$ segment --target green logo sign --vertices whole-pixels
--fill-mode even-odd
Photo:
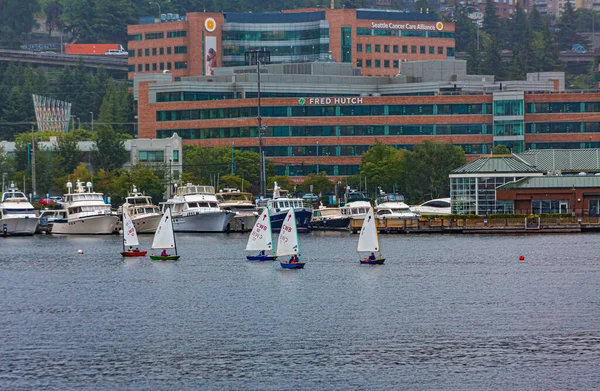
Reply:
[[[306,101],[305,98],[299,98],[298,100],[298,104],[301,105],[305,105]]]

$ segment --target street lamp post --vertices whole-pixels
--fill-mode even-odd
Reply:
[[[260,168],[260,194],[261,198],[264,198],[266,193],[266,181],[264,169],[265,164],[263,150],[263,140],[262,138],[264,129],[266,129],[262,126],[261,107],[260,80],[260,62],[259,53],[260,52],[256,51],[257,69],[257,113],[258,135],[259,150]]]
[[[36,194],[36,170],[35,149],[35,140],[34,131],[35,129],[33,123],[31,128],[32,136],[32,151],[31,155],[32,171],[32,191],[33,197],[35,200]]]
[[[161,4],[157,2],[149,2],[149,4],[154,4],[158,5],[159,13],[159,18],[160,20],[161,10]]]
[[[172,181],[172,158],[169,157],[169,182],[168,195],[168,199],[172,198],[171,197]]]
[[[94,116],[93,112],[90,112],[91,116],[91,130],[94,131]]]
[[[7,173],[3,173],[2,178],[2,192],[6,191],[5,190],[5,177],[9,174]]]

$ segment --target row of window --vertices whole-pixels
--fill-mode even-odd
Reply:
[[[374,51],[376,53],[390,53],[390,48],[392,51],[392,53],[399,53],[400,49],[400,45],[395,45],[365,44],[364,47],[366,53],[370,53]],[[410,45],[410,54],[428,54],[432,55],[436,54],[436,46],[427,46],[429,47],[423,45],[419,46],[419,50],[417,53],[417,45]],[[409,54],[409,45],[402,45],[401,48],[403,54]],[[437,46],[437,55],[444,55],[444,46]],[[359,53],[363,52],[363,44],[356,44],[356,52]],[[451,51],[454,57],[454,47],[448,47],[446,51]]]
[[[369,105],[347,106],[265,106],[261,108],[261,117],[283,117],[326,116],[330,117],[343,116],[380,116],[395,115],[399,116],[408,115],[449,115],[472,114],[491,114],[491,104],[424,104],[420,105]],[[257,107],[235,107],[230,108],[195,109],[189,110],[168,110],[156,112],[156,121],[160,122],[167,121],[218,119],[257,117]]]
[[[172,53],[177,54],[187,54],[187,46],[176,46],[174,47],[170,47],[162,48],[164,47],[157,48],[153,48],[137,49],[137,58],[138,57],[163,56],[166,50],[166,55],[171,55]],[[136,57],[136,49],[128,50],[129,57]]]
[[[187,36],[187,31],[183,30],[176,31],[166,31],[166,37],[169,38],[179,38]],[[156,32],[152,33],[146,33],[144,36],[145,40],[149,40],[164,39],[165,33],[163,32]],[[128,41],[142,41],[142,34],[128,35]]]
[[[247,41],[251,42],[262,41],[288,41],[311,40],[325,38],[329,37],[329,28],[312,28],[314,29],[300,30],[272,31],[240,31],[222,30],[222,41]]]
[[[159,62],[161,63],[143,64],[137,64],[137,73],[146,72],[161,70],[183,69],[187,69],[188,63],[186,62],[173,62],[175,63],[167,62]],[[128,72],[136,72],[136,65],[128,65]],[[174,67],[173,69],[172,64]]]
[[[138,151],[138,160],[141,162],[165,162],[165,152],[161,150],[155,151]],[[173,154],[172,159],[173,162],[179,162],[179,150],[173,150]]]
[[[526,133],[538,134],[555,133],[600,133],[600,122],[565,122],[563,123],[527,123],[526,128]]]
[[[437,125],[429,124],[427,125],[356,125],[334,126],[280,126],[268,127],[263,133],[263,137],[329,137],[352,136],[415,136],[450,135],[487,135],[491,133],[491,125],[483,124],[441,124]],[[157,130],[156,138],[170,138],[175,132],[184,139],[236,138],[258,137],[257,127],[227,127],[225,128],[203,128],[181,129]]]
[[[324,53],[328,53],[329,49],[329,43],[322,43],[314,44],[311,43],[307,44],[282,45],[278,46],[270,46],[263,48],[270,51],[271,59],[275,56],[295,56],[310,55]],[[248,46],[229,44],[225,44],[223,47],[223,56],[243,56],[253,46]]]
[[[429,31],[400,30],[378,29],[361,28],[357,28],[356,32],[358,36],[384,36],[407,37],[436,38],[446,38],[455,39],[455,33],[451,32]]]
[[[301,164],[299,165],[279,165],[275,167],[276,175],[297,176],[307,176],[307,174],[324,172],[328,175],[333,176],[341,175],[342,176],[348,176],[356,174],[359,172],[359,165],[307,165]]]
[[[526,103],[526,113],[570,113],[593,112],[600,112],[600,102],[545,102],[543,103]]]

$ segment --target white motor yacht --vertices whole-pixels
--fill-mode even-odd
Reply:
[[[32,235],[35,233],[39,219],[36,215],[34,207],[28,200],[25,194],[19,191],[12,183],[8,190],[2,194],[2,198],[0,204],[0,234],[5,235]]]
[[[411,206],[410,209],[415,213],[422,215],[447,215],[451,214],[451,198],[439,198],[428,201],[416,206]]]
[[[347,229],[350,221],[349,215],[342,214],[342,209],[337,207],[325,207],[321,204],[318,209],[314,209],[310,224],[312,229],[334,230]]]
[[[259,215],[256,207],[253,201],[253,197],[251,193],[241,192],[240,190],[231,188],[226,188],[219,191],[216,195],[222,210],[228,210],[234,212],[235,215],[229,224],[229,231],[243,232],[252,230],[253,227]]]
[[[193,185],[189,183],[185,186],[177,188],[175,196],[163,204],[163,210],[170,208],[172,213],[175,232],[224,232],[231,219],[235,216],[235,212],[228,210],[222,210],[216,197],[214,187],[210,186]]]
[[[111,211],[110,205],[105,202],[102,193],[93,192],[91,181],[84,185],[82,181],[76,180],[76,188],[72,191],[73,185],[71,182],[67,183],[68,193],[64,195],[64,201],[60,203],[64,210],[62,219],[55,219],[52,223],[52,234],[86,234],[90,235],[105,234],[114,234],[116,225],[119,220],[118,214]]]
[[[378,194],[375,210],[377,218],[394,219],[409,219],[419,217],[416,213],[412,212],[409,206],[403,202],[404,198],[403,196],[395,194]]]
[[[136,186],[133,186],[133,190],[126,198],[126,202],[121,206],[120,211],[125,210],[131,218],[135,226],[137,233],[154,233],[159,225],[162,215],[160,208],[152,203],[151,197],[138,192]]]

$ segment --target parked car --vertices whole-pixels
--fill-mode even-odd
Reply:
[[[321,199],[318,196],[312,193],[307,193],[301,198],[304,200],[311,202],[317,202]]]
[[[52,199],[48,198],[44,198],[38,201],[37,200],[37,204],[46,206],[47,205],[55,203],[56,202]]]
[[[53,197],[49,197],[49,199],[54,201],[55,202],[62,202],[63,200],[63,198],[59,196],[51,196]]]

